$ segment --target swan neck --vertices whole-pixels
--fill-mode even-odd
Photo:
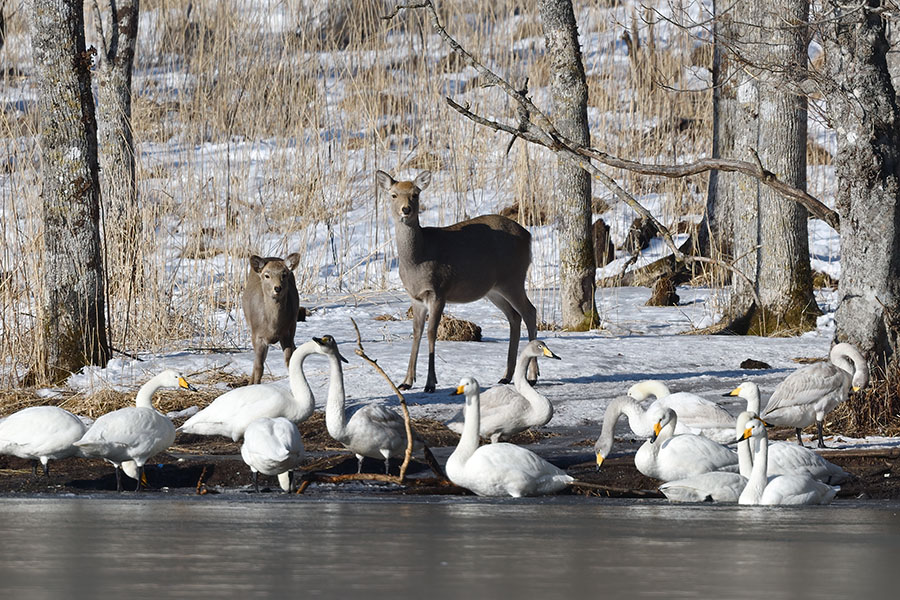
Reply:
[[[480,394],[477,392],[466,395],[466,403],[464,409],[464,421],[463,430],[458,445],[451,458],[457,461],[464,463],[468,460],[479,446],[480,414]]]
[[[135,401],[137,407],[142,408],[153,408],[152,403],[152,397],[162,386],[161,379],[162,375],[157,375],[142,385],[137,393]]]
[[[303,365],[307,357],[312,353],[312,349],[305,344],[297,348],[291,357],[289,368],[289,381],[292,394],[295,401],[304,408],[314,408],[315,400],[307,378],[303,369]]]
[[[656,380],[646,380],[634,385],[632,389],[635,393],[636,399],[643,400],[650,396],[660,399],[670,395],[670,391],[666,385],[660,381]]]
[[[752,460],[753,464],[750,476],[745,491],[741,496],[741,502],[746,503],[757,504],[760,500],[767,483],[767,466],[768,444],[767,436],[762,436],[757,439],[752,440],[753,453]]]
[[[346,427],[345,400],[345,393],[341,362],[339,357],[329,355],[330,365],[330,374],[328,392],[326,402],[326,427],[330,435],[334,438],[340,440],[343,436]]]

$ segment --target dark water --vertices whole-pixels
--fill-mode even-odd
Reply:
[[[629,503],[567,496],[537,501],[488,501],[473,499],[307,500],[272,496],[267,498],[96,497],[0,499],[0,595],[9,598],[309,598],[627,598],[894,598],[900,566],[900,505],[861,503],[799,509],[771,509],[700,505],[676,506],[658,502]]]

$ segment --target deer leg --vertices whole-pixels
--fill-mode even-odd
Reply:
[[[413,338],[411,352],[406,376],[404,380],[397,388],[401,390],[410,390],[415,380],[416,365],[419,348],[427,312],[427,308],[425,304],[416,300],[412,300],[413,322]]]
[[[524,322],[528,333],[528,337],[529,341],[534,340],[537,336],[536,309],[529,299],[523,286],[520,290],[516,290],[505,298],[519,314]],[[538,364],[536,358],[532,358],[528,366],[527,377],[528,381],[533,385],[536,381],[539,374]],[[516,349],[518,345],[518,338],[516,341]]]
[[[434,297],[430,303],[429,310],[428,328],[427,330],[429,355],[428,362],[428,373],[424,390],[427,394],[435,391],[437,382],[435,367],[435,347],[438,327],[440,323],[445,302]]]
[[[507,299],[498,293],[488,293],[487,297],[504,315],[507,319],[510,327],[508,352],[506,371],[503,377],[498,382],[502,384],[508,384],[512,379],[514,372],[517,359],[518,344],[521,331],[521,316]]]
[[[256,384],[260,383],[263,372],[263,367],[268,351],[268,343],[261,340],[254,339],[253,343],[255,354],[253,369],[250,382],[252,384]]]
[[[284,355],[285,365],[289,370],[290,364],[290,359],[296,347],[292,339],[285,340],[281,340],[281,345]]]

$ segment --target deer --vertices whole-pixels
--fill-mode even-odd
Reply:
[[[410,390],[415,380],[417,358],[426,317],[428,321],[428,371],[424,392],[435,392],[437,381],[435,370],[435,344],[438,326],[446,303],[469,303],[486,297],[504,314],[509,323],[509,342],[506,371],[499,383],[509,383],[514,373],[522,322],[526,324],[529,342],[536,337],[536,310],[526,294],[525,279],[531,260],[531,233],[511,219],[494,214],[480,216],[444,227],[421,227],[419,220],[419,195],[431,183],[431,171],[419,172],[414,181],[396,181],[388,173],[379,170],[375,172],[378,186],[388,192],[394,223],[401,281],[411,299],[413,316],[413,340],[406,376],[399,389]],[[528,368],[528,380],[537,381],[537,362],[533,358]]]
[[[243,314],[251,329],[251,339],[255,357],[250,383],[256,384],[260,383],[269,345],[279,342],[284,353],[285,364],[289,365],[291,356],[296,347],[294,340],[299,312],[299,297],[293,272],[300,260],[299,253],[292,253],[285,258],[252,256],[248,259],[250,267],[242,299]]]

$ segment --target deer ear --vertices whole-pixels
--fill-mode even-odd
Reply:
[[[288,269],[292,271],[296,268],[299,263],[301,257],[299,253],[292,253],[286,257],[284,261]]]
[[[375,174],[378,186],[387,191],[396,181],[387,173],[378,169]]]
[[[266,260],[258,255],[252,255],[250,258],[250,262],[251,268],[254,272],[259,273],[266,264]]]
[[[430,184],[432,175],[430,171],[426,170],[419,173],[415,179],[414,184],[420,191],[426,189]]]

